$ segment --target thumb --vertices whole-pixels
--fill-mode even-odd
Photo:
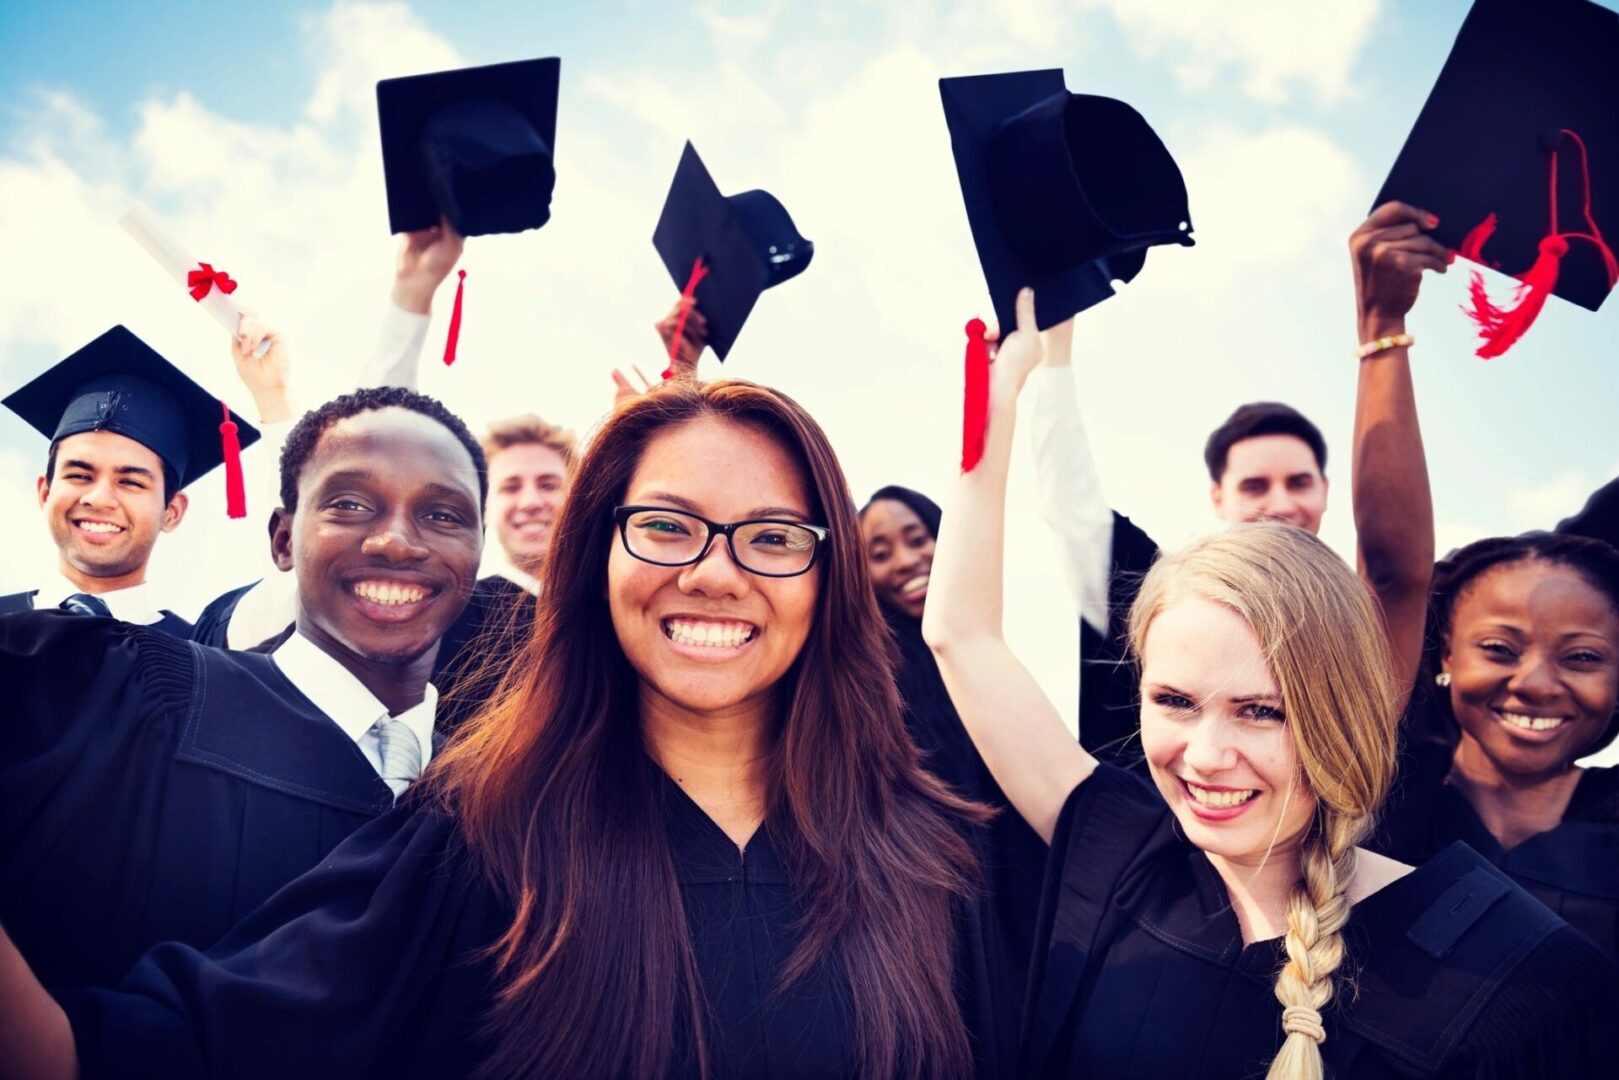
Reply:
[[[1035,310],[1035,303],[1034,292],[1032,288],[1025,287],[1019,291],[1015,303],[1017,330],[1021,334],[1034,334],[1038,332]]]

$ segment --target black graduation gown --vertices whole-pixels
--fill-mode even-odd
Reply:
[[[1170,809],[1142,778],[1104,764],[1069,797],[1055,829],[1020,1074],[1080,1077],[1263,1077],[1284,1035],[1272,981],[1286,957],[1279,939],[1244,945],[1221,878],[1206,856],[1177,837]],[[1611,1018],[1619,977],[1595,947],[1464,845],[1457,844],[1355,906],[1346,929],[1347,965],[1359,992],[1342,979],[1324,1018],[1326,1073],[1337,1080],[1395,1077],[1565,1077],[1610,1075],[1619,1056],[1619,1028]]]
[[[182,639],[191,637],[193,633],[193,625],[183,618],[167,610],[160,610],[160,620],[152,624],[148,624],[150,628]],[[0,615],[34,610],[36,590],[19,593],[0,595]]]
[[[0,921],[46,985],[112,984],[149,946],[168,939],[206,947],[285,883],[312,867],[353,830],[393,804],[392,794],[351,739],[292,686],[265,655],[209,650],[158,632],[107,619],[39,611],[0,617],[0,681],[7,699],[0,717]]]
[[[1402,749],[1400,776],[1395,795],[1386,808],[1374,847],[1403,862],[1421,862],[1454,841],[1464,842],[1592,940],[1612,959],[1619,963],[1619,767],[1585,769],[1559,826],[1528,839],[1510,850],[1503,849],[1459,791],[1446,783],[1454,755],[1450,745],[1414,742]]]
[[[508,663],[532,636],[538,600],[521,586],[498,574],[479,579],[464,609],[443,636],[432,679],[441,696],[435,727],[446,736],[475,714],[493,692]]]
[[[1145,769],[1139,741],[1139,685],[1135,667],[1131,660],[1127,635],[1129,614],[1143,577],[1160,553],[1157,544],[1128,518],[1114,512],[1109,581],[1109,622],[1105,634],[1097,631],[1081,618],[1079,639],[1081,682],[1079,732],[1081,745],[1096,758],[1134,769]]]
[[[1555,530],[1559,533],[1582,535],[1604,541],[1619,548],[1619,478],[1615,478],[1592,494],[1584,507],[1574,515],[1558,523]]]
[[[900,653],[895,675],[910,735],[922,753],[924,766],[963,796],[985,804],[998,811],[987,829],[978,833],[978,850],[989,888],[989,905],[997,922],[999,942],[997,993],[1007,998],[1014,1012],[1020,1012],[1046,860],[1046,844],[1013,808],[983,762],[947,692],[934,657],[922,637],[919,620],[900,613],[885,612]]]
[[[502,669],[499,657],[512,655],[531,637],[537,602],[524,588],[496,574],[478,580],[465,608],[442,636],[431,680],[440,693],[440,704],[435,717],[435,730],[446,736],[478,710],[495,688]],[[257,582],[229,591],[208,604],[199,617],[192,639],[206,645],[227,649],[227,628],[240,600]]]
[[[469,1075],[488,1050],[477,1032],[495,985],[480,952],[510,924],[511,910],[472,866],[454,821],[424,800],[407,797],[406,804],[355,834],[317,870],[289,886],[206,954],[171,944],[150,951],[117,990],[60,991],[57,995],[72,1021],[84,1077],[189,1077],[454,1077]],[[796,943],[795,926],[801,914],[766,826],[750,840],[744,857],[713,821],[660,771],[671,850],[704,995],[711,1008],[708,1032],[712,1076],[717,1079],[852,1077],[852,1021],[846,983],[828,963],[783,991],[775,991],[777,974]],[[993,1018],[974,919],[962,916],[957,992],[980,1055],[980,1075],[1001,1074],[993,1055],[1006,1051],[1006,1025]],[[676,1076],[695,1076],[684,1039],[678,1039]]]

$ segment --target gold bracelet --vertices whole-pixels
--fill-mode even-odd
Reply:
[[[1414,344],[1414,338],[1411,334],[1402,333],[1394,335],[1386,336],[1364,343],[1353,352],[1358,359],[1364,360],[1392,348],[1407,348]]]

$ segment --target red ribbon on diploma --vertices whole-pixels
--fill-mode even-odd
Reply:
[[[199,261],[198,268],[188,272],[186,283],[192,299],[199,302],[205,298],[213,288],[218,288],[221,293],[228,295],[234,292],[239,285],[225,271],[214,269],[211,264]]]

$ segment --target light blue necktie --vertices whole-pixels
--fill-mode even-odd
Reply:
[[[423,767],[421,745],[416,735],[404,722],[384,716],[373,728],[377,733],[382,766],[380,776],[393,792],[396,800],[420,775]]]

